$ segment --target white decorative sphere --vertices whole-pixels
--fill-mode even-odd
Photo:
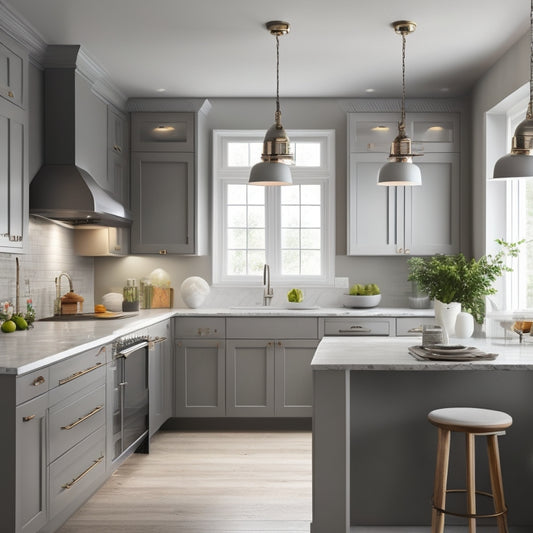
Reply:
[[[185,279],[182,283],[180,289],[181,295],[184,302],[189,308],[197,308],[201,306],[210,292],[209,284],[202,278],[197,276],[193,276]]]

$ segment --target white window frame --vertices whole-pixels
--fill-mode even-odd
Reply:
[[[267,250],[267,259],[271,272],[271,281],[279,286],[291,286],[297,283],[300,286],[334,286],[335,246],[335,130],[286,130],[291,142],[321,142],[321,167],[305,167],[291,166],[291,172],[294,184],[321,184],[322,195],[321,200],[322,239],[321,246],[322,257],[321,276],[283,276],[279,275],[281,262],[279,256],[280,244],[278,236],[274,233],[266,244]],[[229,167],[227,163],[227,151],[226,147],[229,142],[257,142],[262,144],[265,134],[264,130],[213,130],[213,179],[212,278],[214,286],[257,286],[258,282],[262,283],[262,275],[232,276],[225,275],[223,268],[225,257],[225,187],[225,183],[247,183],[251,167]],[[279,219],[279,200],[266,213],[266,223],[269,224],[269,217],[274,216]],[[279,194],[279,187],[266,187],[267,202],[272,202],[272,197]]]
[[[501,237],[508,242],[516,242],[524,238],[525,226],[525,180],[519,179],[497,180],[500,194],[493,195],[486,218],[488,224],[488,216],[493,217],[495,212],[500,211],[502,215],[495,226],[487,227],[486,242],[486,249],[489,254],[497,253],[498,247],[494,240]],[[492,182],[492,174],[496,160],[510,152],[512,138],[516,127],[524,119],[529,99],[529,84],[518,90],[492,109],[487,115],[486,126],[486,172],[488,180]],[[496,286],[498,293],[489,299],[500,309],[525,309],[527,300],[527,269],[520,267],[520,257],[508,259],[507,264],[514,270],[504,274],[503,279],[497,281]]]

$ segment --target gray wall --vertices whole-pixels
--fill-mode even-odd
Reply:
[[[402,257],[376,258],[346,256],[346,170],[347,162],[346,115],[336,99],[281,98],[282,121],[286,129],[334,129],[336,133],[336,271],[336,276],[349,277],[350,283],[361,282],[376,282],[382,290],[383,296],[381,305],[395,307],[407,305],[407,298],[410,293],[410,285],[407,281],[406,259]],[[179,289],[181,283],[187,276],[198,275],[211,282],[211,257],[139,256],[122,259],[110,258],[95,258],[95,301],[107,292],[120,289],[128,277],[143,278],[157,267],[164,268],[170,275],[174,287]],[[226,99],[214,98],[209,100],[213,106],[207,117],[207,126],[210,131],[214,129],[251,129],[266,130],[274,121],[275,103],[273,99]],[[175,307],[184,305],[176,293]],[[211,153],[205,156],[211,158]]]

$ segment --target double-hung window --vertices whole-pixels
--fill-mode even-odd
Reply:
[[[260,161],[264,131],[240,131],[215,130],[213,136],[213,282],[220,285],[244,285],[256,282],[262,277],[264,264],[269,264],[272,279],[275,283],[290,285],[297,282],[301,285],[332,285],[334,278],[334,226],[335,222],[334,169],[334,130],[288,131],[296,163],[291,168],[293,186],[267,186],[247,185],[251,167]]]

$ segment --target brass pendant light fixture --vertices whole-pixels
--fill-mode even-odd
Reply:
[[[386,186],[408,186],[421,185],[421,173],[419,167],[412,163],[412,158],[422,154],[414,154],[411,150],[411,139],[406,135],[405,126],[405,60],[406,36],[416,30],[416,22],[402,20],[391,23],[395,31],[402,36],[402,88],[401,119],[398,125],[398,136],[392,141],[389,158],[389,162],[382,167],[378,174],[378,184]]]
[[[282,21],[271,21],[266,23],[266,27],[269,31],[276,39],[276,67],[277,77],[275,122],[266,133],[263,144],[263,152],[261,158],[263,160],[252,167],[248,184],[269,186],[288,185],[292,185],[292,179],[290,169],[288,165],[293,164],[293,156],[290,150],[290,141],[281,123],[281,115],[279,99],[279,37],[286,34],[290,31],[290,24]]]
[[[530,14],[530,97],[525,119],[516,127],[512,141],[511,152],[498,160],[495,165],[493,175],[493,179],[507,179],[516,178],[533,177],[533,0],[532,0]]]

